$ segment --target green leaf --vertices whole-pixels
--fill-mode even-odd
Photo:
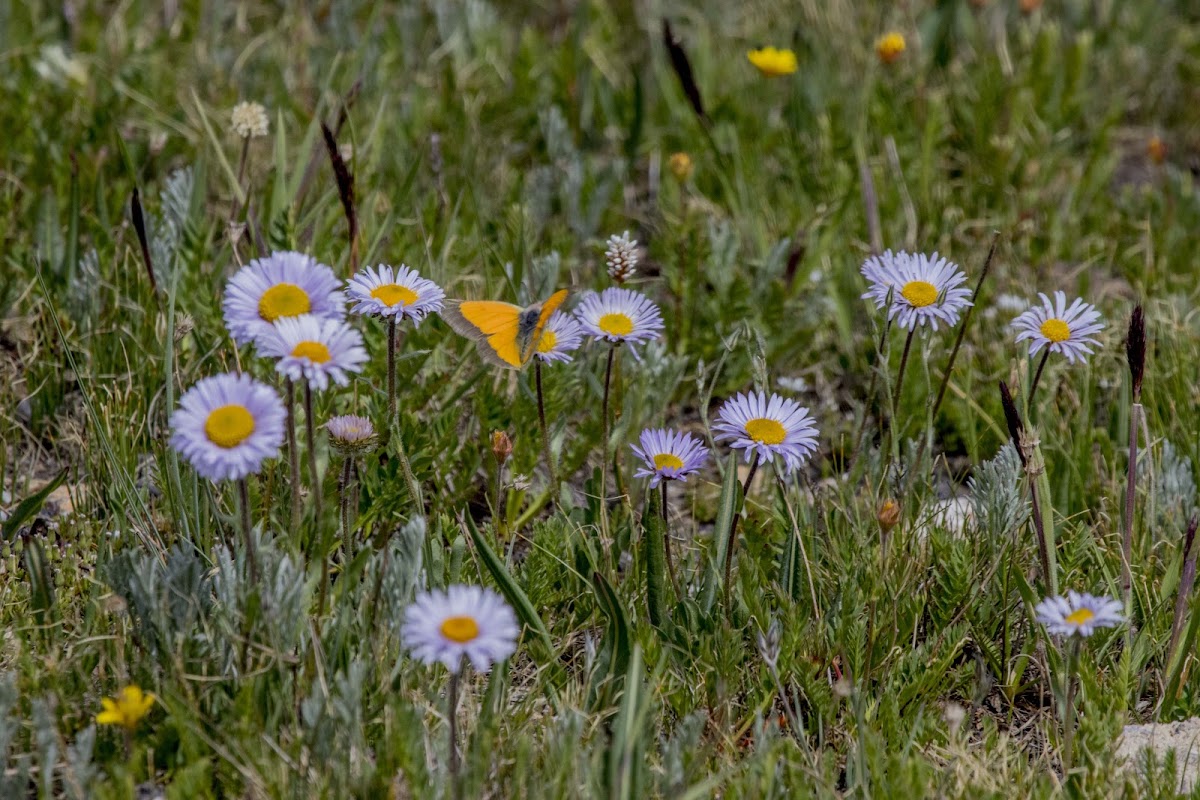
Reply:
[[[18,530],[39,512],[47,499],[66,479],[68,470],[64,469],[37,492],[21,501],[0,529],[0,539],[6,542],[11,541]]]
[[[645,724],[649,702],[643,678],[643,661],[640,647],[635,645],[624,678],[624,691],[612,731],[611,744],[607,752],[607,772],[608,796],[614,800],[629,800],[645,797],[646,770],[647,766]]]
[[[587,696],[587,707],[594,709],[604,706],[609,689],[617,690],[628,666],[633,638],[632,630],[628,615],[619,597],[607,579],[600,572],[593,572],[592,581],[597,601],[608,622],[594,665]]]
[[[666,571],[665,548],[666,527],[662,515],[661,492],[651,489],[642,517],[642,545],[644,549],[643,562],[645,572],[648,613],[651,624],[660,629],[668,619],[666,611],[667,595],[665,576]]]
[[[742,491],[737,469],[737,451],[730,452],[725,469],[714,529],[714,546],[711,551],[713,557],[709,561],[700,603],[702,610],[706,615],[710,613],[721,586],[723,568],[730,541],[730,533],[734,519],[741,509],[743,500]]]
[[[543,660],[553,659],[554,649],[553,642],[544,623],[540,618],[528,596],[509,572],[502,561],[479,530],[469,515],[464,514],[465,527],[474,547],[480,558],[523,624],[527,626],[536,637],[541,646]]]

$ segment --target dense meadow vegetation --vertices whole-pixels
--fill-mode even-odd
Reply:
[[[412,2],[0,2],[0,621],[0,797],[150,798],[467,797],[1172,797],[1179,780],[1176,760],[1114,758],[1122,726],[1200,716],[1194,462],[1200,454],[1200,271],[1200,7],[1188,0],[927,0]],[[269,262],[287,273],[269,295],[246,278]],[[430,283],[360,270],[405,264]]]

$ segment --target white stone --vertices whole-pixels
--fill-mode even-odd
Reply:
[[[1200,771],[1200,717],[1176,722],[1125,726],[1119,739],[1116,754],[1118,760],[1123,760],[1129,768],[1136,769],[1140,765],[1143,750],[1148,748],[1153,751],[1160,764],[1169,750],[1174,750],[1179,784],[1176,788],[1180,794],[1189,794],[1197,784],[1197,778]]]

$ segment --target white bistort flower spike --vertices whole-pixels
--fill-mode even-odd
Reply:
[[[894,320],[902,329],[911,330],[928,323],[935,332],[941,322],[952,328],[958,323],[961,312],[971,305],[971,290],[962,286],[966,281],[966,275],[952,262],[940,257],[936,252],[931,255],[900,252],[894,253],[890,249],[881,255],[870,256],[864,263],[860,271],[872,284],[862,298],[872,301],[879,310],[888,307],[888,320]]]
[[[1049,352],[1061,353],[1072,363],[1078,360],[1083,361],[1092,351],[1092,347],[1101,344],[1093,336],[1104,328],[1099,312],[1091,305],[1078,298],[1067,307],[1065,292],[1055,291],[1053,301],[1043,293],[1039,293],[1042,305],[1034,305],[1015,319],[1011,325],[1019,332],[1016,338],[1017,343],[1030,340],[1029,355],[1034,355],[1045,346]]]
[[[401,633],[402,641],[415,658],[426,664],[441,663],[453,672],[457,672],[464,655],[478,672],[488,672],[492,664],[504,661],[515,651],[520,629],[513,611],[497,592],[477,586],[451,585],[444,591],[436,589],[418,594],[413,603],[406,609]]]

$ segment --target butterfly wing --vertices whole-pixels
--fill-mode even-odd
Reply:
[[[564,289],[556,292],[549,298],[539,305],[531,306],[522,313],[522,320],[529,319],[533,323],[528,331],[522,331],[521,344],[521,364],[527,363],[536,350],[549,318],[559,309],[568,297],[569,290]],[[536,317],[532,314],[537,311]]]
[[[442,307],[441,316],[457,333],[473,340],[484,359],[493,365],[511,369],[519,369],[524,363],[518,343],[519,325],[523,309],[516,305],[495,301],[472,301],[450,300]]]

